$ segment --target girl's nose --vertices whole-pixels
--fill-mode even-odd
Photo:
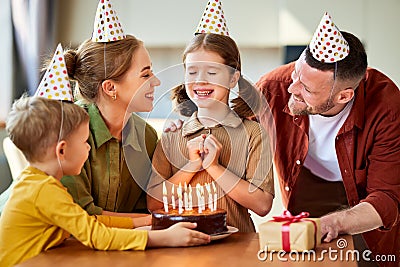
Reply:
[[[205,73],[203,71],[199,71],[199,72],[195,80],[195,83],[207,83],[207,81]]]

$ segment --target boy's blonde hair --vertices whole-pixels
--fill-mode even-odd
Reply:
[[[6,129],[11,140],[23,153],[29,162],[40,162],[49,147],[56,144],[58,140],[64,140],[77,128],[83,123],[89,121],[89,116],[84,109],[72,103],[62,102],[58,100],[53,100],[40,97],[30,97],[24,96],[14,102],[7,119],[6,125]]]

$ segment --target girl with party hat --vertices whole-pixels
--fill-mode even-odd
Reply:
[[[120,220],[110,216],[89,216],[72,198],[59,181],[65,175],[76,175],[80,173],[83,165],[87,159],[91,148],[87,142],[89,135],[89,116],[84,109],[72,103],[72,93],[66,70],[61,46],[59,45],[50,66],[44,76],[34,97],[23,97],[15,102],[7,120],[7,131],[12,141],[23,153],[29,164],[22,172],[14,187],[0,219],[0,261],[2,267],[13,266],[61,244],[70,234],[85,245],[98,250],[143,250],[147,247],[156,246],[184,246],[205,244],[210,241],[210,236],[189,229],[196,225],[189,223],[180,224],[165,230],[157,231],[132,230],[106,226],[105,224],[112,226]]]
[[[132,112],[149,112],[153,107],[155,86],[160,85],[160,81],[154,76],[149,55],[142,41],[131,35],[125,34],[119,21],[118,17],[109,0],[101,0],[98,5],[92,38],[85,41],[76,49],[70,49],[65,52],[66,64],[70,78],[76,85],[84,101],[77,102],[88,111],[90,118],[90,133],[89,142],[91,149],[88,159],[79,175],[65,177],[61,180],[75,200],[80,205],[91,215],[110,215],[135,218],[134,227],[148,225],[151,219],[148,213],[144,189],[148,181],[151,169],[151,158],[158,139],[156,131],[142,119]]]
[[[217,206],[227,211],[227,224],[237,228],[243,232],[254,232],[255,228],[248,211],[249,209],[262,216],[266,215],[271,209],[274,193],[272,165],[272,156],[266,133],[259,123],[245,118],[254,116],[260,107],[260,96],[250,83],[242,77],[240,55],[237,45],[229,35],[220,1],[209,1],[194,37],[185,49],[183,57],[185,72],[185,83],[174,89],[172,97],[177,102],[177,108],[181,114],[190,117],[178,131],[164,133],[156,149],[153,159],[153,173],[148,192],[148,206],[150,210],[163,208],[161,186],[167,180],[167,188],[175,187],[186,184],[196,187],[197,184],[214,183],[218,197]],[[229,93],[238,83],[239,96],[232,100],[233,108],[229,107]],[[195,196],[193,206],[197,206]]]

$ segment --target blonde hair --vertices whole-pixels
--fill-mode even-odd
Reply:
[[[195,36],[187,46],[183,55],[183,62],[185,63],[187,54],[202,49],[216,53],[224,59],[224,64],[231,67],[232,72],[237,71],[241,72],[241,62],[240,53],[235,41],[228,36],[210,33],[202,33]],[[239,96],[231,101],[233,105],[232,108],[238,115],[240,117],[244,118],[251,117],[259,111],[261,103],[260,95],[255,87],[240,74],[240,77],[238,81]],[[191,116],[192,113],[197,110],[197,106],[191,101],[186,92],[185,85],[183,84],[176,87],[172,90],[172,99],[178,103],[178,109],[181,114],[185,116]]]
[[[103,81],[109,79],[117,81],[121,79],[123,75],[127,72],[131,65],[131,61],[134,53],[143,43],[143,42],[131,35],[127,35],[125,39],[107,43],[100,43],[94,42],[89,39],[85,41],[76,49],[67,49],[64,54],[67,69],[70,80],[77,83],[80,95],[82,95],[87,101],[96,103],[98,99],[100,86]]]
[[[49,147],[57,143],[58,140],[64,140],[76,129],[83,123],[89,121],[89,116],[84,109],[72,103],[64,102],[57,100],[53,100],[40,97],[30,97],[24,96],[15,101],[8,116],[6,124],[6,129],[11,140],[23,153],[29,162],[40,162]]]

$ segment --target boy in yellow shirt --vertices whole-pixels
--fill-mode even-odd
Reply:
[[[7,122],[7,130],[11,139],[24,154],[30,165],[22,172],[19,181],[15,186],[0,219],[0,260],[1,266],[12,266],[60,244],[71,234],[85,245],[100,250],[143,250],[147,247],[154,246],[187,246],[204,244],[210,241],[209,236],[190,229],[195,227],[195,224],[187,223],[177,224],[168,229],[159,231],[143,231],[127,229],[111,228],[98,221],[96,217],[90,216],[78,205],[74,203],[72,198],[59,181],[64,174],[74,175],[78,174],[87,158],[90,147],[86,141],[89,134],[88,122],[89,118],[86,112],[75,104],[37,97],[25,97],[15,102]]]
[[[11,266],[24,261],[60,244],[67,238],[72,235],[85,245],[98,250],[143,250],[147,247],[168,246],[189,246],[205,244],[210,242],[210,236],[193,230],[197,224],[189,223],[179,223],[167,229],[158,231],[152,231],[112,228],[106,225],[120,225],[112,222],[117,218],[106,216],[91,216],[77,204],[73,200],[71,196],[59,180],[65,175],[78,175],[87,158],[90,147],[87,142],[89,135],[89,117],[84,109],[75,104],[61,101],[62,100],[73,100],[68,77],[61,67],[65,67],[60,46],[53,60],[54,65],[50,67],[38,89],[37,97],[23,97],[15,102],[7,120],[6,128],[11,140],[23,153],[30,165],[22,171],[18,181],[14,187],[9,199],[0,218],[0,265],[4,267]]]

